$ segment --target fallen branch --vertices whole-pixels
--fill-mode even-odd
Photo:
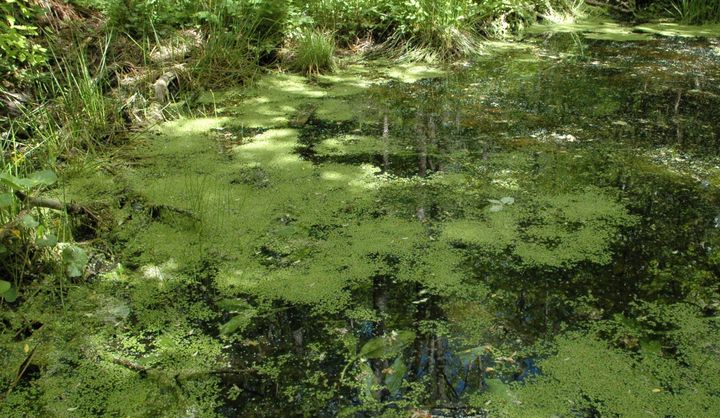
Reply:
[[[94,222],[99,223],[99,218],[91,211],[85,207],[71,203],[67,204],[56,199],[30,196],[24,192],[20,191],[15,191],[15,195],[23,204],[23,209],[19,211],[13,220],[4,225],[0,231],[0,240],[3,240],[12,235],[14,230],[30,212],[30,209],[38,207],[51,209],[60,211],[75,215],[84,215],[90,218]]]
[[[57,199],[37,197],[32,197],[21,191],[15,191],[15,196],[29,208],[36,207],[42,207],[66,212],[70,214],[82,214],[90,216],[96,219],[95,215],[86,208],[82,206],[70,203],[70,204],[64,203]]]
[[[170,85],[174,82],[179,81],[178,74],[174,71],[168,71],[161,75],[153,85],[155,96],[156,101],[160,103],[164,103],[168,101],[170,97],[170,93],[169,89]]]
[[[634,10],[617,5],[606,3],[599,0],[585,0],[585,3],[591,6],[601,7],[606,8],[617,11],[623,13],[630,13],[630,14],[634,13]]]
[[[195,378],[210,375],[241,375],[256,372],[254,368],[237,369],[224,367],[206,370],[194,369],[182,370],[170,375],[174,377],[175,380],[191,380]],[[112,358],[110,361],[115,364],[125,367],[136,372],[145,374],[150,373],[167,373],[164,369],[147,367],[126,359],[118,358]]]

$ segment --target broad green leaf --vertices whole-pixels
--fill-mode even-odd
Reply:
[[[227,322],[220,326],[220,331],[221,335],[230,335],[237,332],[241,332],[251,324],[252,320],[256,316],[256,311],[253,309],[249,309],[236,315]]]
[[[500,199],[501,203],[502,203],[506,205],[510,205],[514,203],[515,201],[516,200],[512,197],[504,197]]]
[[[57,175],[53,172],[49,170],[45,170],[33,173],[27,178],[19,178],[7,173],[0,174],[0,182],[10,187],[15,189],[28,190],[40,185],[53,185],[57,180]]]
[[[236,312],[243,311],[248,309],[252,309],[252,306],[246,301],[242,299],[230,298],[225,298],[227,299],[222,299],[216,302],[216,305],[225,311],[230,312]]]
[[[82,276],[88,261],[88,257],[85,251],[77,246],[70,245],[63,247],[62,254],[62,258],[67,276],[73,278]]]
[[[22,225],[28,229],[32,229],[36,228],[39,224],[39,223],[33,216],[29,215],[25,215],[22,219]]]
[[[6,173],[2,173],[0,176],[0,182],[6,185],[11,188],[16,189],[27,190],[31,188],[36,184],[33,180],[25,178],[18,178],[10,174]]]
[[[53,234],[49,233],[43,238],[38,239],[36,240],[36,244],[40,247],[51,247],[55,246],[58,242],[58,238]]]
[[[42,170],[44,171],[33,172],[28,178],[37,185],[50,185],[54,184],[57,180],[57,175],[53,171],[49,170]]]
[[[15,302],[13,301],[17,300],[18,295],[17,288],[13,286],[8,290],[6,292],[2,293],[2,298],[3,296],[4,300],[10,303]]]
[[[364,395],[369,398],[375,397],[377,387],[378,383],[375,375],[371,367],[364,361],[360,366],[360,375],[361,389]]]
[[[389,358],[397,355],[415,339],[415,333],[411,331],[401,331],[399,332],[394,332],[378,337],[374,338],[369,341],[362,347],[358,356],[366,359]]]
[[[508,401],[514,400],[513,399],[512,393],[507,385],[499,379],[486,379],[485,382],[487,386],[487,392],[492,395],[503,400]]]
[[[5,293],[9,290],[11,289],[12,285],[10,282],[4,280],[0,280],[0,294],[4,294]]]
[[[499,212],[503,210],[503,206],[501,205],[494,205],[489,208],[490,212]]]
[[[399,393],[404,376],[408,370],[407,367],[402,359],[402,356],[398,356],[393,363],[390,368],[385,378],[385,384],[389,391],[393,397]]]
[[[6,208],[12,206],[14,201],[14,196],[10,193],[4,193],[0,194],[0,209]]]

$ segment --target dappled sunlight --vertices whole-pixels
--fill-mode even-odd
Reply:
[[[720,25],[716,24],[694,25],[686,25],[670,22],[660,22],[658,23],[647,23],[634,27],[635,30],[663,36],[691,38],[698,37],[705,37],[716,38],[720,37]]]
[[[230,120],[226,117],[219,117],[215,118],[182,118],[164,123],[161,127],[163,133],[170,136],[182,136],[207,133],[214,129],[221,127]]]

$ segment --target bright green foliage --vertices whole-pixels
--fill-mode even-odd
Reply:
[[[8,0],[0,3],[0,75],[5,79],[9,78],[20,81],[29,75],[28,70],[35,68],[45,63],[45,49],[32,39],[38,34],[37,28],[32,25],[33,21],[41,13],[28,0]]]
[[[198,8],[200,2],[189,0],[105,0],[101,6],[106,10],[110,26],[134,36],[143,35],[150,35],[169,26],[184,26],[190,23],[189,19]]]

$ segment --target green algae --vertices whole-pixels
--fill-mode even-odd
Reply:
[[[460,242],[474,245],[497,254],[502,253],[509,247],[525,266],[567,267],[583,261],[605,264],[611,262],[610,246],[620,227],[631,225],[633,220],[623,206],[614,202],[597,190],[585,190],[584,192],[542,197],[536,201],[520,201],[512,206],[502,207],[496,212],[489,211],[485,221],[462,220],[450,222],[443,232],[443,238],[451,242]]]
[[[595,19],[563,24],[549,24],[537,25],[530,28],[529,33],[582,33],[584,37],[590,39],[612,41],[644,41],[651,40],[655,36],[691,38],[715,38],[720,36],[720,26],[715,24],[695,25],[688,25],[672,22],[651,22],[633,26],[623,25],[611,21]]]
[[[553,346],[553,355],[540,362],[543,374],[525,383],[505,386],[513,395],[513,401],[488,392],[472,401],[491,405],[490,410],[498,416],[511,416],[526,417],[557,414],[570,414],[591,410],[604,415],[634,416],[640,411],[652,414],[678,416],[701,416],[710,414],[719,407],[715,391],[717,387],[716,352],[709,350],[707,343],[717,336],[716,318],[703,318],[687,306],[671,306],[669,310],[678,328],[670,332],[671,337],[662,344],[663,350],[645,351],[635,354],[609,346],[605,342],[582,333],[570,333],[557,339]],[[685,365],[678,365],[665,351],[671,345],[682,351]],[[690,370],[696,370],[697,374],[692,378]],[[627,370],[634,370],[629,376]]]
[[[686,25],[670,22],[658,22],[656,23],[648,23],[636,26],[634,30],[645,33],[656,35],[672,37],[697,38],[715,38],[720,37],[720,25],[715,24],[695,25]]]

